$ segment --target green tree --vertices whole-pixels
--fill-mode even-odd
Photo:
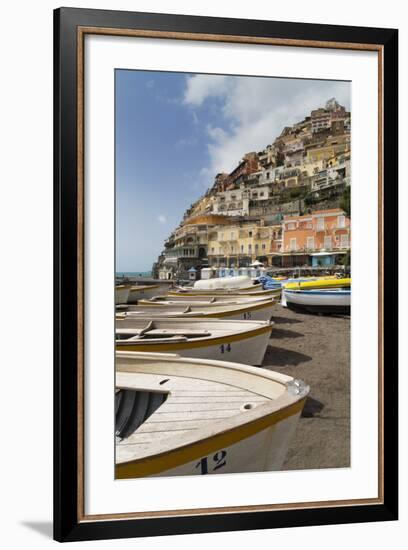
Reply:
[[[350,186],[346,187],[342,195],[340,202],[340,207],[344,210],[348,217],[351,213],[350,194],[351,196],[350,190]]]
[[[341,265],[348,266],[349,268],[351,261],[351,253],[349,249],[347,252],[341,260],[339,260],[339,262]]]
[[[290,198],[292,198],[292,199],[300,197],[302,194],[302,190],[298,188],[293,188],[295,189],[291,189],[289,193]]]

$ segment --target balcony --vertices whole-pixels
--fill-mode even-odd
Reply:
[[[284,246],[282,252],[289,253],[293,252],[297,253],[312,254],[321,253],[325,253],[329,254],[335,252],[339,252],[346,251],[350,249],[350,243],[336,243],[328,247],[315,247],[311,248],[305,247],[301,247],[297,246],[295,247],[288,245]],[[271,252],[274,251],[271,246]]]

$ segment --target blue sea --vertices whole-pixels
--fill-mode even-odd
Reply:
[[[143,277],[145,278],[153,276],[151,271],[145,271],[123,272],[119,271],[115,273],[117,277]]]

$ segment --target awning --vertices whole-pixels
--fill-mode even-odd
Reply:
[[[337,251],[335,252],[324,252],[310,253],[310,256],[332,256],[340,254],[345,254],[348,252],[346,251]]]

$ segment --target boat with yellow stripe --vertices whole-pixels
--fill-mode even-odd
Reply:
[[[150,476],[201,475],[278,470],[282,467],[310,387],[300,381],[279,373],[229,362],[182,358],[176,355],[116,352],[116,392],[115,396],[116,452],[115,478],[120,479]]]
[[[182,295],[178,296],[156,296],[148,300],[139,300],[138,305],[148,306],[171,305],[179,305],[177,306],[185,305],[186,308],[188,305],[203,306],[211,306],[240,305],[255,305],[265,300],[265,296],[257,297],[229,295],[231,296],[187,296]]]
[[[281,289],[264,290],[261,285],[254,285],[247,289],[231,290],[227,289],[213,290],[195,290],[191,288],[172,290],[167,293],[167,296],[209,296],[213,297],[226,296],[242,297],[246,296],[255,297],[264,297],[266,298],[280,295]]]
[[[260,301],[240,304],[229,304],[225,305],[221,304],[208,306],[191,304],[178,304],[150,306],[140,305],[130,305],[122,307],[117,313],[117,317],[124,316],[142,317],[143,318],[172,317],[183,318],[198,317],[203,319],[216,318],[239,320],[254,320],[269,321],[271,318],[275,301],[269,299]]]
[[[127,317],[116,321],[116,350],[127,351],[177,353],[184,357],[191,357],[223,360],[252,365],[261,365],[269,342],[272,330],[272,323],[265,321],[253,321],[221,320],[217,319],[205,320],[194,318],[183,320],[171,318],[146,319]]]
[[[142,299],[147,299],[151,298],[156,295],[160,294],[160,285],[156,284],[150,285],[137,285],[131,286],[128,299],[128,303],[135,303]]]
[[[296,281],[292,281],[283,285],[285,289],[292,290],[322,289],[327,288],[349,288],[351,285],[351,278],[343,278],[326,277],[322,278],[318,278],[308,281],[303,279],[297,282]]]

